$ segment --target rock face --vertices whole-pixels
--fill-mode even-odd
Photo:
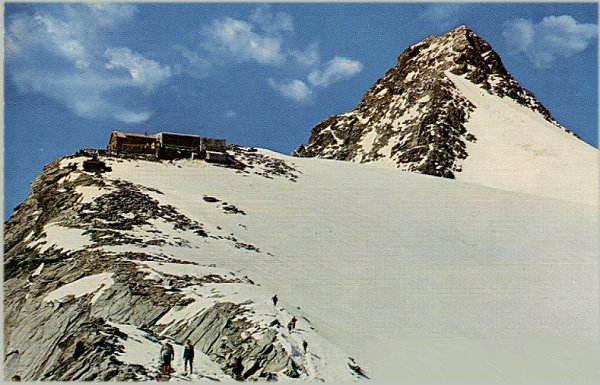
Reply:
[[[551,123],[558,125],[543,105],[537,101],[532,93],[522,88],[505,69],[500,58],[488,43],[463,25],[441,36],[431,36],[419,43],[406,49],[398,58],[397,65],[391,69],[368,90],[356,108],[343,114],[328,117],[312,129],[308,143],[295,150],[292,155],[303,157],[317,157],[366,163],[384,159],[403,170],[449,178],[453,178],[461,169],[460,161],[468,156],[465,144],[478,141],[476,137],[467,131],[464,124],[475,106],[459,92],[454,83],[445,75],[446,71],[463,76],[491,94],[512,99],[518,103],[538,112]]]
[[[202,224],[188,218],[174,207],[159,202],[161,191],[110,177],[110,173],[103,174],[80,171],[86,157],[69,156],[49,164],[32,184],[30,195],[15,211],[5,226],[4,281],[4,321],[5,379],[17,373],[25,380],[163,380],[158,368],[159,350],[163,342],[171,342],[178,353],[186,339],[191,340],[202,360],[196,360],[197,375],[214,380],[245,380],[299,378],[315,378],[297,352],[301,351],[301,342],[282,326],[295,313],[281,306],[275,309],[270,303],[270,295],[248,278],[211,266],[177,259],[156,251],[159,246],[202,254],[199,244],[208,241],[226,243],[232,250],[242,247],[258,252],[258,248],[238,242],[233,236],[225,237],[207,233]],[[223,215],[245,215],[242,210],[217,200],[223,206]],[[241,358],[243,371],[234,375],[232,363]],[[349,365],[346,369],[349,378],[364,376]],[[281,165],[282,161],[263,157],[264,163]],[[119,158],[105,157],[112,162],[130,162]],[[203,362],[213,362],[211,368],[201,366]]]

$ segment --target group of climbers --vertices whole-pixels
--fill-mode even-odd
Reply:
[[[291,333],[296,327],[297,318],[293,315],[291,319],[288,323],[287,326],[289,332]],[[278,296],[275,294],[271,299],[273,303],[274,306],[276,306],[278,301]],[[302,343],[304,353],[307,353],[307,350],[308,344],[304,339]],[[274,320],[278,322],[272,322],[274,323],[270,324],[275,326],[280,325],[279,320]]]
[[[173,360],[175,355],[173,346],[169,343],[165,342],[162,347],[160,352],[161,362],[161,370],[163,375],[168,375],[174,371],[171,364]],[[189,373],[191,376],[193,369],[194,348],[190,339],[188,339],[185,344],[183,353],[184,365],[184,370],[187,374],[189,365]]]
[[[169,342],[165,342],[161,348],[160,354],[161,360],[161,371],[163,375],[169,375],[174,371],[171,364],[174,359],[175,355],[173,346]],[[188,366],[189,368],[189,373],[191,376],[193,369],[192,369],[194,354],[194,348],[190,339],[188,339],[184,347],[183,356],[185,373],[188,373]],[[234,379],[241,380],[243,371],[242,357],[233,357],[233,361],[229,365],[231,368]],[[294,315],[287,324],[287,328],[290,333],[296,328],[296,323],[298,320]],[[303,339],[302,346],[305,354],[307,353],[308,343]],[[274,306],[278,304],[278,298],[275,294],[271,299]],[[276,325],[278,326],[281,324],[277,321]]]

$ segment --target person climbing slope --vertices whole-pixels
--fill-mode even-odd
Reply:
[[[189,361],[189,373],[191,376],[192,372],[192,367],[194,355],[194,348],[192,344],[190,339],[189,338],[186,342],[184,349],[183,355],[184,363],[184,371],[187,371],[187,366]]]
[[[297,319],[294,315],[290,321],[289,321],[288,325],[288,329],[290,332],[294,329],[296,325]]]
[[[161,348],[160,354],[161,358],[162,366],[162,373],[168,375],[172,370],[171,364],[174,357],[174,351],[172,345],[167,342],[165,342]]]

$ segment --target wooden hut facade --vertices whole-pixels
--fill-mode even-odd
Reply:
[[[226,152],[226,140],[224,139],[201,138],[200,145],[200,149],[201,151]]]
[[[130,153],[151,155],[154,159],[172,159],[196,157],[214,162],[223,162],[227,160],[226,146],[226,141],[223,139],[204,138],[199,136],[166,132],[151,135],[128,132],[116,131],[112,131],[110,139],[107,148],[109,153]],[[211,152],[210,159],[207,159],[207,152]]]
[[[107,147],[108,151],[114,153],[119,152],[145,154],[155,154],[158,146],[157,136],[130,132],[116,131],[112,131],[108,146]]]
[[[165,132],[157,134],[159,145],[158,157],[161,159],[187,158],[192,156],[192,154],[198,154],[200,147],[201,137],[193,135],[189,135],[173,133],[166,133]]]

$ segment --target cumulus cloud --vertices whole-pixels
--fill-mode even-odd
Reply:
[[[42,51],[65,58],[72,62],[78,68],[85,68],[89,66],[89,55],[82,41],[82,27],[79,23],[68,20],[62,21],[48,15],[41,15],[37,14],[32,16],[21,14],[14,17],[8,25],[5,40],[6,52],[9,60],[20,57],[25,54],[28,50],[34,49]]]
[[[514,50],[523,54],[531,60],[536,68],[549,68],[559,57],[569,57],[583,51],[589,47],[597,37],[597,25],[589,23],[580,23],[571,16],[567,15],[544,17],[540,22],[536,23],[531,20],[519,18],[508,21],[504,24],[504,29],[502,35],[508,45]]]
[[[128,123],[138,123],[149,119],[152,113],[146,109],[126,106],[124,101],[117,102],[110,95],[123,89],[150,92],[169,78],[172,74],[172,69],[127,48],[114,48],[103,38],[103,32],[127,21],[135,15],[137,7],[127,4],[66,4],[51,13],[39,12],[28,14],[12,14],[7,21],[5,39],[7,71],[10,78],[21,92],[33,92],[42,94],[64,104],[78,116],[93,119],[111,118]]]
[[[273,79],[269,79],[268,84],[274,89],[280,93],[284,97],[292,99],[296,101],[303,102],[309,100],[312,94],[312,91],[303,81],[295,79],[296,80],[278,82]]]
[[[105,52],[105,56],[109,59],[105,66],[110,69],[119,68],[126,69],[129,73],[134,84],[144,88],[146,90],[151,90],[160,84],[165,82],[172,74],[169,66],[162,67],[158,62],[148,59],[141,55],[133,52],[127,48],[108,48]]]
[[[319,46],[317,42],[309,44],[304,50],[293,50],[289,53],[295,60],[299,64],[306,67],[313,67],[319,64],[320,60]]]
[[[335,57],[327,63],[326,63],[323,69],[316,69],[310,72],[308,76],[308,79],[311,84],[315,86],[327,87],[331,84],[358,74],[362,69],[362,63],[343,57]]]
[[[226,16],[225,18],[214,20],[210,25],[204,26],[202,32],[205,37],[205,42],[204,47],[210,51],[227,56],[238,62],[242,62],[255,61],[261,64],[270,64],[275,65],[283,63],[285,59],[282,49],[282,41],[279,37],[260,34],[254,31],[253,25],[245,21],[234,19]]]
[[[103,75],[89,71],[82,72],[75,74],[64,72],[53,73],[50,77],[45,71],[33,70],[16,72],[13,76],[13,80],[18,89],[24,92],[37,92],[45,95],[64,104],[78,116],[85,118],[93,119],[110,117],[114,119],[128,123],[137,123],[147,120],[152,114],[148,111],[137,111],[115,104],[103,95],[110,91],[131,85],[131,80],[126,77],[115,77]]]
[[[200,56],[198,52],[192,50],[185,46],[181,45],[176,45],[172,47],[179,51],[187,63],[183,66],[181,66],[181,70],[188,75],[198,78],[203,78],[207,76],[212,69],[212,65],[209,60]]]
[[[85,5],[89,8],[93,20],[104,26],[114,25],[130,19],[134,16],[137,11],[136,5],[128,4],[106,3],[94,3]]]
[[[276,33],[282,31],[293,31],[293,26],[292,17],[288,14],[284,12],[273,13],[270,5],[264,4],[257,8],[250,16],[250,20],[259,26],[264,31],[268,33]]]
[[[336,57],[322,65],[319,45],[316,41],[303,48],[295,48],[293,42],[289,38],[294,29],[292,16],[283,12],[274,12],[270,5],[260,5],[249,16],[247,20],[241,20],[228,17],[213,20],[210,24],[204,25],[201,32],[204,38],[202,46],[213,60],[217,59],[224,63],[255,63],[276,66],[295,74],[287,77],[287,79],[297,77],[300,71],[306,74],[307,80],[276,80],[270,77],[267,81],[268,85],[282,96],[302,103],[311,99],[316,87],[327,87],[337,82],[354,76],[362,70],[362,63],[343,57]],[[188,58],[190,62],[201,62],[203,70],[210,66],[207,58],[201,58],[198,53],[187,49],[181,49],[182,54]]]
[[[135,124],[144,122],[148,120],[152,116],[152,112],[134,112],[126,110],[121,108],[117,108],[114,112],[114,117],[119,120],[128,124]]]

